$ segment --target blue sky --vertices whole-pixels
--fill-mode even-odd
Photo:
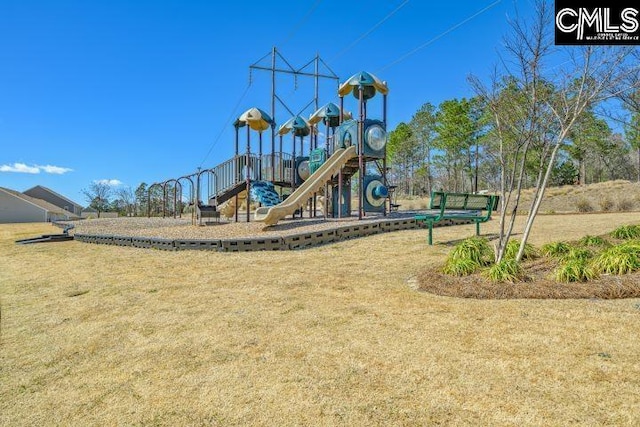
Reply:
[[[0,186],[22,191],[40,183],[84,205],[88,203],[80,191],[99,179],[131,187],[192,173],[199,167],[212,167],[233,156],[233,129],[229,121],[253,106],[270,111],[270,73],[254,71],[248,91],[249,67],[276,47],[294,67],[300,67],[319,54],[342,80],[364,69],[389,82],[389,128],[409,119],[424,102],[437,104],[446,99],[474,96],[466,80],[470,73],[486,77],[493,66],[516,5],[526,14],[529,1],[435,1],[415,0],[371,1],[372,9],[364,9],[365,2],[343,0],[255,1],[55,1],[1,0],[0,11]],[[277,93],[295,113],[313,98],[313,80],[277,77]],[[335,83],[320,81],[320,104],[337,101]],[[279,106],[275,119],[282,124],[291,115]],[[443,33],[485,9],[481,13],[447,34]],[[381,110],[373,103],[369,114],[372,118]],[[356,109],[355,102],[348,98],[347,109]]]

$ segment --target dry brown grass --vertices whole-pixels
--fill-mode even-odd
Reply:
[[[583,425],[640,425],[640,366],[636,355],[640,354],[640,300],[470,300],[437,296],[414,291],[417,273],[440,264],[450,248],[446,243],[427,247],[423,229],[378,235],[302,251],[249,253],[167,252],[73,242],[19,246],[13,240],[53,230],[48,225],[1,225],[0,289],[2,309],[0,361],[0,425]],[[637,214],[542,216],[534,230],[533,243],[597,234],[637,220]],[[473,225],[435,229],[435,240],[449,242],[473,235]],[[491,222],[482,231],[491,233],[496,224]]]

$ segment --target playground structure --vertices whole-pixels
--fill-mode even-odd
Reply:
[[[210,169],[200,169],[195,173],[151,185],[148,189],[148,215],[151,215],[151,192],[157,187],[162,189],[162,216],[170,212],[175,216],[182,214],[183,182],[189,183],[189,203],[192,207],[192,224],[201,224],[203,219],[222,216],[239,221],[241,207],[244,203],[245,221],[256,220],[272,226],[287,216],[303,215],[305,206],[311,218],[318,215],[318,200],[322,201],[322,215],[326,218],[340,218],[351,216],[352,182],[357,177],[358,220],[372,213],[386,216],[389,196],[386,172],[386,117],[388,88],[385,82],[364,71],[357,73],[338,86],[339,106],[331,103],[318,107],[318,78],[339,79],[334,73],[320,74],[318,70],[321,60],[316,55],[313,74],[304,71],[306,66],[296,70],[288,65],[289,69],[277,68],[275,60],[279,53],[273,47],[271,68],[252,65],[251,69],[270,70],[272,74],[272,92],[271,115],[259,108],[249,108],[233,122],[235,133],[235,150],[232,158]],[[275,101],[279,100],[291,114],[275,91],[275,72],[315,77],[315,110],[307,119],[296,113],[276,129],[275,114]],[[378,95],[382,95],[382,120],[368,118],[369,101]],[[344,100],[350,93],[354,96],[358,104],[356,117],[344,111]],[[264,132],[269,130],[271,135],[270,153],[263,153]],[[291,153],[285,152],[283,138],[291,134]],[[252,151],[252,132],[258,133],[258,151]],[[320,124],[324,124],[325,144],[319,147]],[[167,209],[167,202],[172,190],[173,209]],[[304,150],[306,137],[310,138],[308,156]],[[244,153],[240,153],[241,137],[244,137]],[[276,151],[276,135],[279,141]]]

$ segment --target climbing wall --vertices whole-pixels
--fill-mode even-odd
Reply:
[[[279,196],[274,187],[273,183],[264,181],[255,181],[251,183],[251,197],[253,202],[259,202],[263,206],[268,206],[266,207],[274,206],[278,204],[282,201]]]

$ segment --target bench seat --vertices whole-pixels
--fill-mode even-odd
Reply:
[[[416,222],[422,222],[427,224],[429,230],[428,241],[429,245],[432,245],[432,234],[433,224],[442,220],[448,219],[467,220],[473,221],[476,225],[476,235],[480,235],[480,223],[488,221],[491,217],[492,212],[497,208],[498,202],[498,196],[494,195],[482,195],[467,193],[449,193],[448,192],[432,192],[430,203],[430,210],[421,214],[415,215]]]

